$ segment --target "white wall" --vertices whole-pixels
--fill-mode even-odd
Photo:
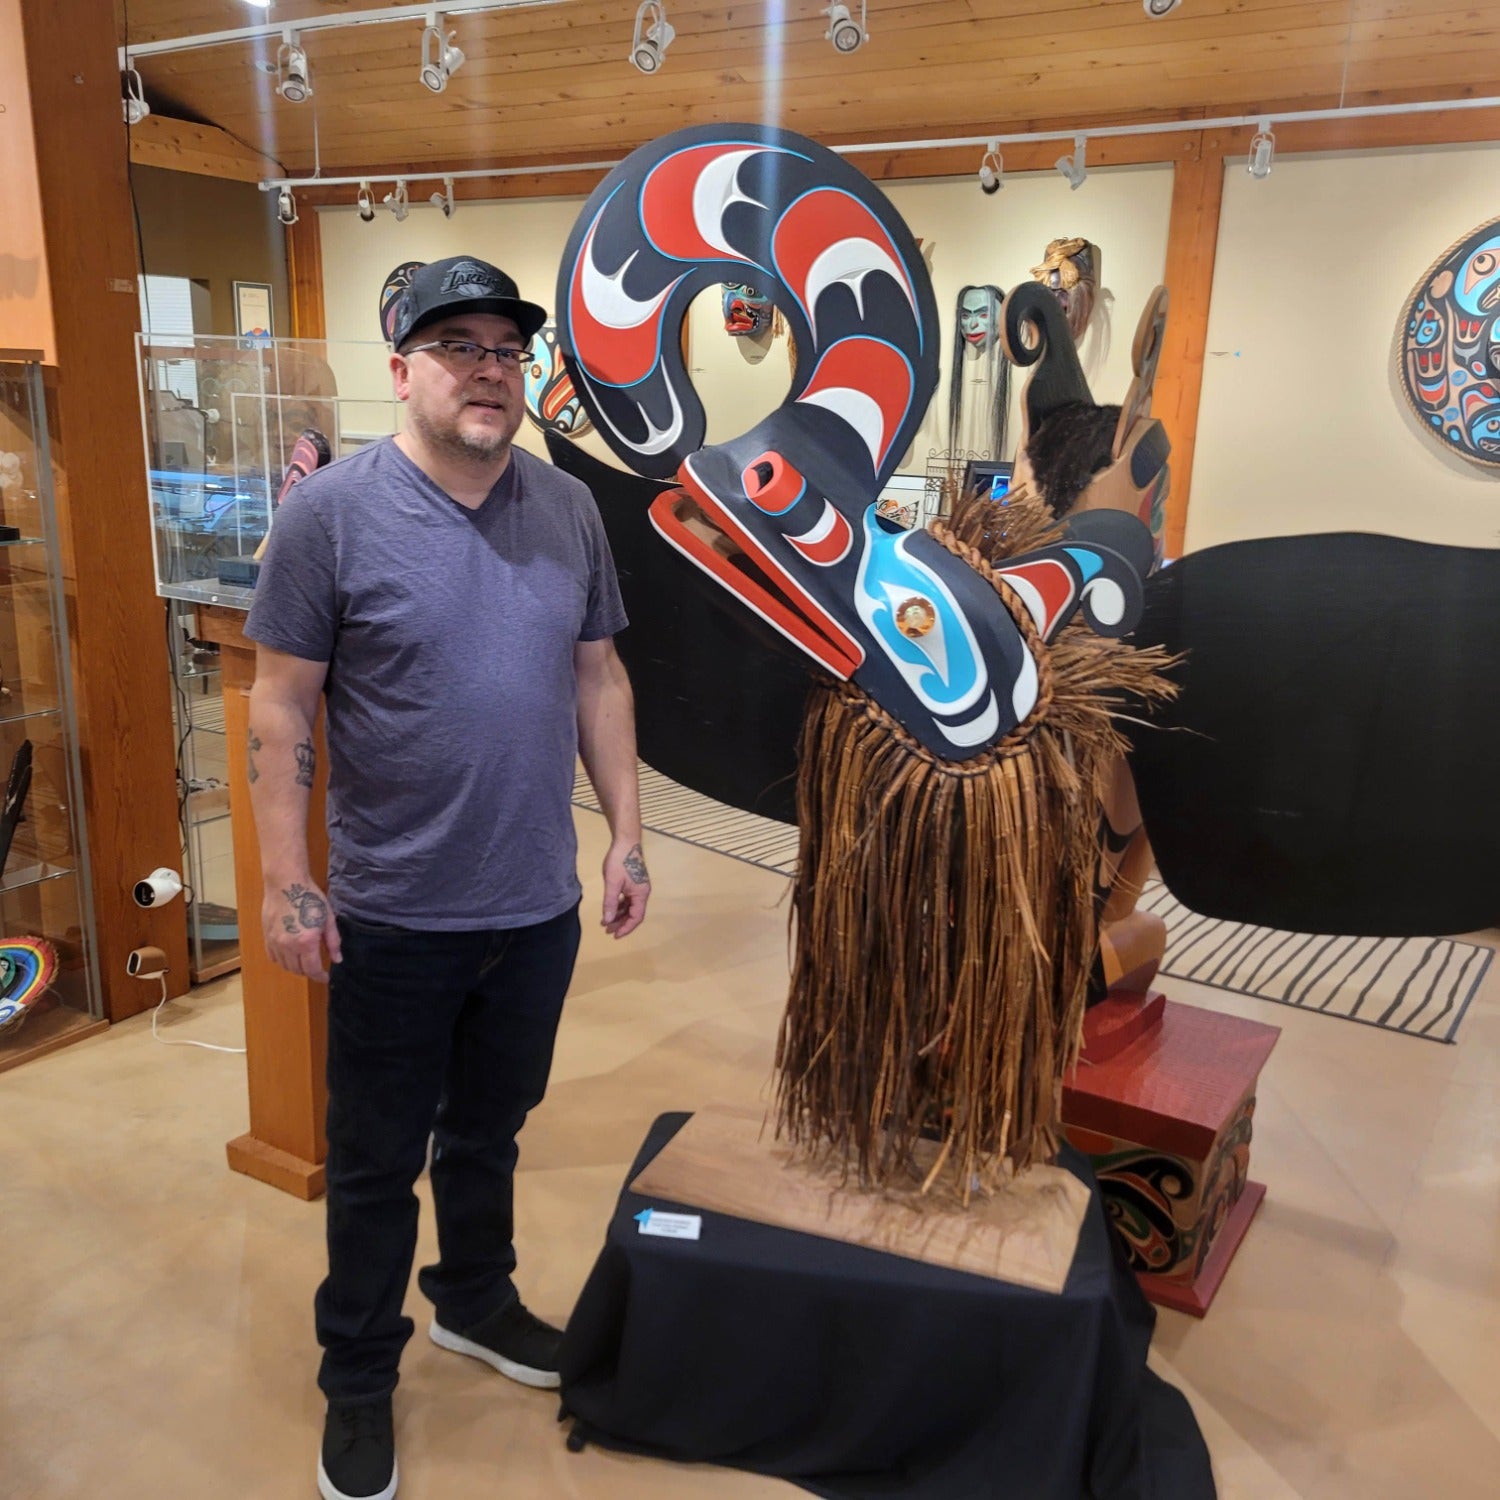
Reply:
[[[1130,344],[1140,308],[1163,275],[1172,183],[1170,167],[1100,169],[1075,194],[1056,172],[1008,177],[1001,193],[985,198],[972,177],[882,184],[914,235],[922,239],[940,311],[944,376],[904,469],[921,473],[929,449],[942,446],[946,419],[946,365],[951,349],[953,307],[962,284],[992,282],[1005,288],[1027,278],[1052,238],[1082,234],[1103,248],[1104,292],[1082,352],[1097,400],[1120,401],[1130,380]],[[383,209],[366,225],[352,208],[320,209],[327,337],[332,342],[378,338],[378,299],[386,275],[402,261],[471,252],[503,268],[517,280],[522,296],[552,308],[561,251],[583,200],[579,197],[462,204],[451,220],[424,203],[399,225]],[[747,362],[743,342],[724,335],[717,288],[698,297],[689,317],[689,364],[708,416],[708,441],[721,441],[744,430],[780,403],[790,378],[786,339],[776,339],[760,364]],[[340,391],[368,388],[372,374],[364,365],[380,351],[332,350]],[[521,445],[543,453],[541,437],[528,421],[521,429]],[[595,433],[583,443],[600,457],[610,456]]]
[[[1500,542],[1500,477],[1444,452],[1423,430],[1399,391],[1393,354],[1398,321],[1415,284],[1450,245],[1500,211],[1500,147],[1482,146],[1276,158],[1270,177],[1255,182],[1237,161],[1227,167],[1186,542],[1189,550],[1245,537],[1357,529],[1458,545],[1493,546]]]

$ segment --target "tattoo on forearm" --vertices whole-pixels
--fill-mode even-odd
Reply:
[[[294,749],[297,765],[296,784],[308,788],[313,786],[315,772],[316,756],[312,739],[307,739],[297,744]]]
[[[625,856],[623,862],[624,868],[631,881],[637,884],[644,884],[649,883],[649,876],[640,844],[635,844]]]
[[[247,749],[248,771],[248,781],[253,784],[259,777],[259,773],[255,760],[255,754],[262,748],[262,744],[252,727],[248,731]]]
[[[297,883],[283,890],[283,894],[296,910],[297,920],[303,930],[319,930],[325,925],[328,914],[326,903],[319,894]],[[295,931],[287,918],[288,931]]]

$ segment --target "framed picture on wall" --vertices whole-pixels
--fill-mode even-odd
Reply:
[[[235,281],[233,285],[237,336],[256,343],[269,343],[274,336],[272,306],[272,288],[270,284]]]

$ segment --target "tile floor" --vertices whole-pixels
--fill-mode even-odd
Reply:
[[[1153,1361],[1193,1399],[1228,1500],[1481,1500],[1500,1491],[1500,983],[1492,972],[1452,1048],[1169,982],[1172,997],[1281,1024],[1284,1036],[1262,1079],[1253,1162],[1269,1197],[1207,1321],[1161,1314]],[[4,1265],[0,1299],[0,1498],[11,1500],[310,1497],[321,1416],[308,1309],[322,1262],[322,1212],[226,1170],[223,1143],[246,1127],[242,1059],[154,1045],[146,1016],[0,1077]],[[653,1116],[664,1110],[764,1099],[785,979],[786,882],[776,875],[666,839],[649,848],[658,893],[647,927],[621,946],[588,934],[560,1039],[552,1091],[524,1134],[519,1191],[521,1284],[537,1312],[564,1319],[591,1264],[626,1166]],[[800,1493],[762,1478],[564,1449],[553,1396],[524,1390],[417,1337],[408,1349],[396,1409],[405,1500],[754,1497]],[[237,979],[205,987],[164,1012],[162,1034],[232,1043],[242,1038]],[[586,875],[603,854],[602,819],[577,813]],[[426,1184],[420,1258],[435,1253]],[[413,1289],[408,1308],[423,1329],[427,1309]]]

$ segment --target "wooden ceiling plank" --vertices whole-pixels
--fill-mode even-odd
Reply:
[[[1201,16],[1190,13],[1167,39],[1152,25],[1126,24],[1077,28],[1061,25],[1055,10],[1022,18],[1022,24],[986,24],[965,0],[941,0],[911,13],[911,27],[918,39],[907,39],[899,51],[903,59],[926,56],[930,50],[953,44],[968,50],[942,59],[972,62],[976,45],[1052,50],[1147,48],[1154,52],[1221,38],[1253,37],[1266,33],[1295,33],[1311,27],[1334,26],[1348,30],[1348,0],[1299,5],[1281,0],[1274,9]],[[547,56],[552,66],[607,66],[618,75],[629,68],[624,47],[608,32],[569,33],[569,43],[560,46],[551,33],[530,30],[511,36],[481,34],[464,43],[468,60],[460,77],[516,71],[530,56]],[[420,36],[393,28],[324,34],[307,42],[312,70],[341,77],[356,70],[367,79],[385,72],[414,74],[419,62]],[[683,25],[671,49],[668,65],[653,82],[673,87],[678,58],[712,57],[727,65],[766,55],[765,26],[714,35],[688,32]],[[816,60],[823,68],[856,69],[866,65],[889,66],[893,48],[880,45],[880,38],[898,32],[883,15],[880,32],[867,47],[848,57],[835,57],[823,37],[823,21],[785,28],[782,52]],[[231,82],[245,65],[246,56],[225,48],[140,59],[144,78],[165,88],[171,78],[208,78],[222,73]],[[1473,15],[1472,7],[1455,7],[1455,0],[1431,0],[1446,7],[1449,15]]]
[[[1159,24],[1117,0],[909,0],[872,16],[872,44],[850,58],[837,58],[824,40],[816,0],[793,0],[776,69],[767,63],[766,7],[754,4],[671,4],[679,35],[666,71],[649,80],[632,73],[620,53],[635,7],[622,1],[454,17],[470,59],[444,96],[428,96],[414,80],[419,33],[416,23],[313,33],[310,39],[322,160],[359,162],[357,169],[383,173],[391,160],[422,160],[436,166],[481,154],[518,161],[542,155],[615,153],[681,123],[762,118],[768,95],[779,82],[782,121],[813,134],[883,138],[956,132],[946,121],[973,117],[951,84],[981,62],[992,118],[980,129],[1009,130],[1023,117],[1115,118],[1140,109],[1230,113],[1264,108],[1269,100],[1321,103],[1343,85],[1352,97],[1387,97],[1394,91],[1469,92],[1486,88],[1500,36],[1492,9],[1445,0],[1354,0],[1352,34],[1347,0],[1200,0]],[[168,95],[175,110],[212,119],[300,173],[313,157],[313,111],[277,100],[271,80],[246,65],[252,49],[240,47],[142,60],[149,89]],[[206,31],[244,19],[238,0],[133,0],[133,26],[196,22]]]

